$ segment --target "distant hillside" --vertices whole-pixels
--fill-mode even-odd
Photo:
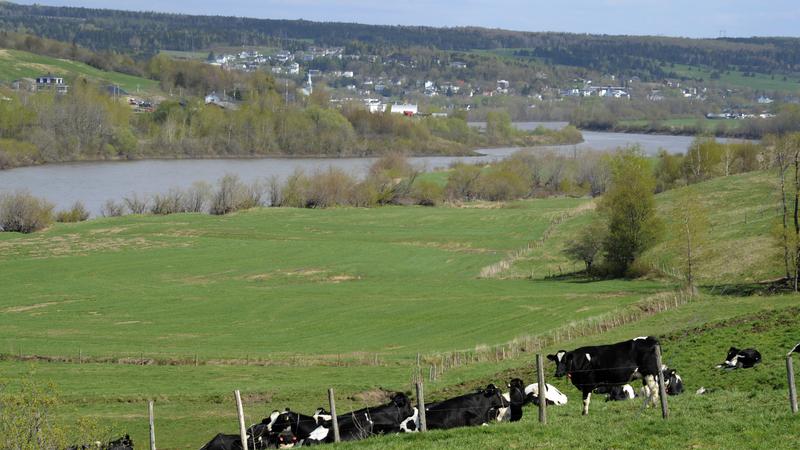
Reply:
[[[658,211],[667,224],[664,241],[643,255],[643,262],[666,272],[677,272],[678,260],[679,234],[671,216],[674,209],[677,196],[687,189],[700,193],[700,201],[707,214],[710,225],[707,242],[698,248],[699,260],[696,269],[696,276],[701,284],[710,287],[733,283],[752,283],[781,277],[780,251],[770,233],[779,220],[778,201],[776,194],[777,175],[771,172],[762,171],[717,178],[685,188],[669,190],[656,196]],[[581,270],[582,266],[567,259],[562,252],[567,242],[572,239],[594,218],[594,214],[588,209],[581,214],[570,217],[554,227],[550,237],[528,255],[519,259],[508,273],[509,277],[531,277],[538,278]]]
[[[40,55],[18,50],[0,49],[0,82],[9,82],[21,78],[34,78],[49,73],[62,76],[68,79],[73,79],[77,77],[83,77],[99,83],[117,85],[122,89],[130,93],[143,92],[153,93],[159,90],[157,81],[115,72],[104,71],[79,62]]]
[[[720,72],[731,70],[775,75],[792,74],[800,71],[800,38],[698,39],[521,32],[473,27],[443,28],[403,26],[381,26],[346,23],[322,23],[299,20],[276,20],[210,16],[199,16],[63,7],[31,6],[0,2],[0,28],[8,30],[26,29],[35,34],[95,49],[151,54],[163,49],[190,51],[210,48],[215,45],[275,45],[289,48],[308,44],[344,46],[370,53],[380,53],[411,46],[433,47],[443,50],[516,49],[515,56],[536,58],[555,64],[581,67],[608,73],[622,73],[655,79],[674,73],[672,65],[678,64],[708,67]]]

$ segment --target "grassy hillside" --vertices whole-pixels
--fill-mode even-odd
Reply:
[[[780,256],[774,239],[770,236],[779,218],[779,196],[776,191],[777,185],[777,175],[772,172],[754,172],[727,177],[723,177],[685,188],[668,191],[656,196],[658,213],[666,223],[664,241],[646,253],[642,261],[669,275],[677,272],[679,264],[680,237],[672,217],[677,197],[688,190],[695,193],[708,218],[709,226],[705,241],[699,248],[698,281],[709,288],[734,283],[749,283],[775,278],[781,275]],[[562,253],[565,243],[576,236],[580,229],[594,219],[594,212],[588,209],[562,222],[545,241],[531,252],[518,260],[504,276],[517,278],[532,277],[537,278],[583,270],[583,265],[567,259]]]
[[[110,84],[116,84],[126,91],[132,94],[139,92],[155,93],[159,90],[157,81],[120,73],[103,71],[79,62],[39,55],[23,51],[7,49],[0,49],[0,80],[8,82],[24,77],[33,78],[50,73],[64,77],[70,82],[77,77],[84,77],[99,82]]]
[[[0,232],[0,353],[0,382],[24,378],[57,382],[63,393],[62,417],[91,416],[119,432],[130,432],[137,442],[147,442],[146,399],[155,398],[159,448],[197,448],[219,431],[236,432],[231,390],[242,389],[249,423],[286,406],[305,412],[325,403],[325,389],[334,387],[342,411],[376,402],[380,389],[409,391],[417,353],[421,353],[424,374],[440,352],[501,343],[518,336],[542,334],[571,323],[625,309],[672,285],[655,281],[597,281],[542,279],[548,274],[575,270],[559,253],[564,244],[594,213],[586,199],[547,199],[497,205],[478,203],[462,208],[391,207],[372,209],[260,209],[223,217],[191,215],[102,219],[79,224],[59,224],[44,232],[27,236]],[[689,303],[601,333],[594,331],[580,338],[562,334],[545,352],[651,334],[663,339],[665,363],[680,369],[689,393],[671,400],[673,418],[665,424],[654,410],[639,416],[639,403],[593,403],[591,417],[579,417],[579,393],[564,380],[550,380],[570,397],[568,407],[551,409],[549,427],[540,428],[531,409],[521,424],[368,440],[351,447],[479,448],[580,447],[609,448],[672,447],[726,448],[733,428],[744,448],[779,447],[800,431],[800,423],[787,416],[781,356],[799,337],[798,296],[732,296],[712,286],[773,276],[777,267],[762,236],[772,224],[772,176],[764,172],[717,179],[700,186],[714,226],[701,269],[704,293]],[[505,358],[484,360],[449,369],[436,382],[426,382],[430,401],[517,376],[533,380],[531,351]],[[714,368],[731,345],[759,347],[765,362],[754,370],[721,373]],[[142,365],[74,361],[78,357],[126,356]],[[653,263],[669,266],[676,257],[667,245],[650,253]],[[512,261],[511,267],[492,278],[479,278],[482,269],[503,260]],[[17,354],[71,357],[73,362],[16,361]],[[667,214],[678,191],[657,196],[660,210]],[[713,390],[707,397],[692,394],[700,385]],[[174,365],[145,365],[163,356]]]
[[[642,294],[664,288],[658,283],[616,281],[576,286],[565,292],[559,284],[542,283],[533,288],[527,280],[509,281],[478,279],[481,268],[503,258],[507,252],[537,238],[547,227],[551,216],[580,205],[586,200],[558,199],[514,203],[502,208],[398,208],[313,210],[291,209],[262,209],[223,218],[200,215],[178,215],[166,217],[132,217],[61,226],[30,236],[5,237],[0,243],[0,282],[4,287],[0,310],[14,322],[0,331],[0,350],[48,355],[75,355],[79,348],[87,355],[154,355],[209,358],[280,357],[288,355],[330,355],[366,351],[387,356],[462,349],[508,341],[521,334],[539,334],[570,320],[597,316],[638,300]],[[587,306],[584,297],[591,295],[598,298]],[[491,318],[476,321],[491,309]]]
[[[737,71],[721,72],[717,80],[712,80],[711,75],[714,71],[706,68],[694,66],[680,65],[676,64],[675,67],[671,67],[667,70],[674,72],[680,76],[696,79],[702,79],[706,82],[710,81],[722,86],[744,88],[761,91],[774,92],[796,93],[800,92],[800,81],[794,76],[785,76],[780,74],[770,75],[763,73],[755,73],[751,76],[745,76],[743,72]]]
[[[566,406],[548,408],[548,425],[538,424],[536,407],[528,407],[520,423],[478,428],[431,432],[427,435],[397,436],[344,445],[343,448],[442,448],[465,449],[536,448],[715,448],[793,448],[800,429],[800,419],[790,414],[786,391],[784,355],[800,338],[800,311],[797,297],[777,297],[767,300],[751,301],[747,308],[757,311],[761,308],[778,308],[719,321],[688,327],[694,315],[704,310],[712,316],[725,317],[728,312],[722,307],[738,302],[738,309],[743,306],[742,299],[709,298],[659,317],[584,341],[566,344],[564,348],[571,348],[586,343],[612,342],[630,337],[641,331],[660,331],[666,364],[678,369],[685,383],[686,393],[669,399],[670,419],[663,422],[659,411],[651,410],[640,413],[641,401],[619,402],[604,402],[601,396],[594,396],[589,417],[580,416],[580,392],[563,379],[552,379],[553,366],[548,364],[546,377],[570,398]],[[729,371],[717,369],[713,366],[722,361],[729,345],[756,347],[762,352],[764,362],[752,369]],[[513,375],[532,381],[532,367],[504,373],[507,377]],[[698,397],[694,392],[702,386],[710,392]]]

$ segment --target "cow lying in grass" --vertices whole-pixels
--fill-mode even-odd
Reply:
[[[557,363],[555,377],[567,377],[583,393],[583,415],[588,415],[592,391],[605,386],[620,386],[628,383],[638,377],[643,377],[643,383],[648,389],[648,395],[645,399],[645,407],[649,404],[655,406],[659,395],[655,380],[660,373],[656,355],[657,340],[652,337],[640,337],[611,345],[588,346],[569,351],[562,350],[553,355],[548,355],[548,359]]]
[[[717,368],[733,369],[746,368],[751,368],[761,361],[761,355],[759,351],[752,348],[740,350],[735,347],[731,347],[728,352],[726,359],[723,363],[718,365]]]
[[[545,384],[545,398],[548,405],[563,405],[567,404],[568,400],[567,396],[564,394],[554,386],[550,384]],[[538,383],[528,385],[525,389],[525,404],[533,403],[535,405],[539,405],[539,388]]]
[[[67,450],[87,450],[91,449],[98,450],[96,449],[107,450],[133,450],[134,446],[133,441],[127,433],[126,435],[108,443],[104,444],[98,441],[93,444],[86,444],[68,447]]]
[[[503,408],[507,408],[511,405],[506,401],[501,392],[494,384],[490,384],[484,389],[480,389],[474,393],[459,396],[444,401],[426,405],[426,420],[428,429],[446,429],[459,427],[483,425],[495,421],[504,416]]]

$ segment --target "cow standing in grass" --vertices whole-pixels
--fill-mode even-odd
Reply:
[[[555,377],[567,376],[576,388],[583,392],[583,415],[588,415],[591,394],[596,389],[604,387],[625,385],[635,378],[641,377],[649,395],[645,399],[645,407],[649,403],[655,406],[659,395],[655,379],[660,373],[656,355],[657,340],[652,337],[640,337],[611,345],[591,346],[582,347],[571,351],[560,351],[553,355],[548,355],[548,359],[557,363]]]

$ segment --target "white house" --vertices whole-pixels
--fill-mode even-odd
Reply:
[[[405,104],[395,103],[390,106],[390,112],[397,114],[402,114],[410,116],[416,115],[418,112],[418,105],[414,104]]]

